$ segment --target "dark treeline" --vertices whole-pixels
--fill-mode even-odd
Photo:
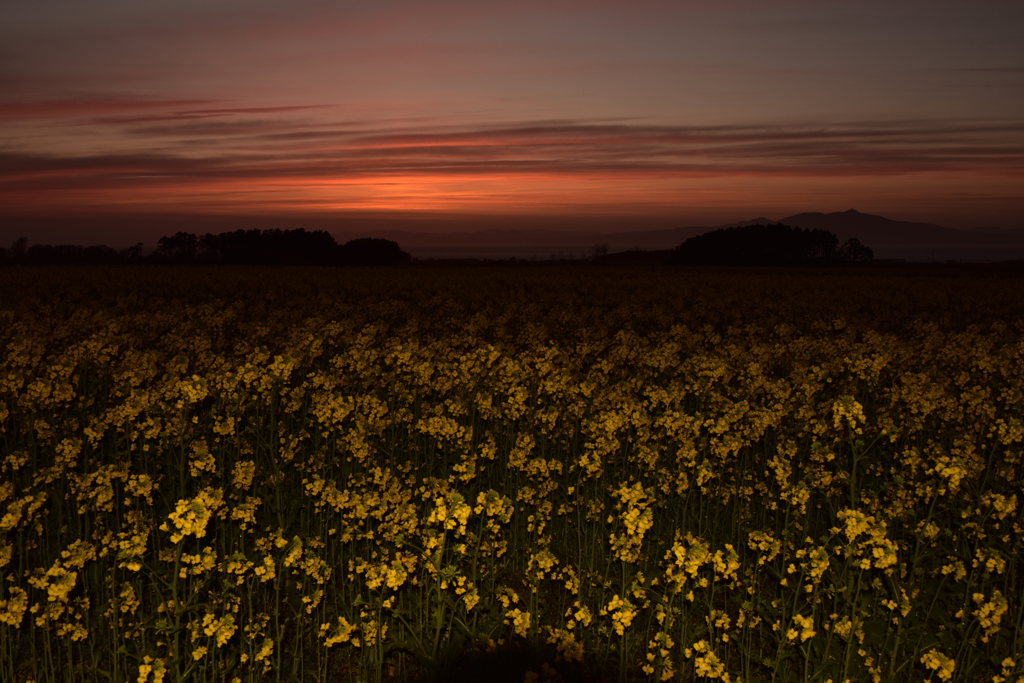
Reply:
[[[12,250],[0,249],[0,266],[15,263],[58,265],[111,265],[132,262],[138,262],[141,256],[141,246],[120,250],[116,250],[103,245],[85,247],[77,245],[52,245],[40,244],[27,247],[24,238],[21,238],[12,245]]]
[[[411,256],[402,250],[395,241],[377,238],[361,238],[339,245],[331,235],[324,231],[251,229],[214,234],[199,235],[183,232],[160,238],[155,252],[144,255],[142,242],[126,249],[117,250],[103,245],[86,247],[74,245],[34,245],[28,248],[26,237],[16,240],[10,250],[0,249],[0,265],[105,265],[128,264],[217,264],[349,266],[372,265],[397,265],[411,260]]]
[[[145,255],[142,243],[119,251],[106,246],[48,245],[28,245],[24,236],[15,241],[10,250],[0,249],[0,265],[222,264],[351,266],[403,264],[413,259],[393,241],[379,238],[361,238],[339,245],[327,231],[249,229],[204,235],[182,232],[160,238],[154,252]],[[810,230],[776,224],[720,229],[692,237],[671,251],[668,259],[658,255],[657,262],[679,265],[804,266],[868,263],[873,260],[873,251],[853,237],[840,246],[837,235],[824,230]],[[593,263],[618,261],[608,255],[606,245],[593,248]]]
[[[873,251],[853,237],[840,247],[837,235],[825,230],[807,230],[780,224],[719,229],[690,238],[674,250],[671,262],[681,265],[791,266],[831,265],[845,263],[867,263],[873,261]]]

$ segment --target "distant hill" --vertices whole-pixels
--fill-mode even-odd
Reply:
[[[873,259],[873,252],[854,238],[840,248],[838,237],[830,231],[789,226],[780,223],[765,225],[758,224],[714,230],[689,239],[675,249],[671,262],[680,265],[792,266],[823,266],[870,263]]]
[[[603,231],[536,229],[494,229],[463,232],[418,232],[407,230],[378,230],[360,233],[333,233],[340,242],[362,237],[384,238],[396,241],[404,248],[431,247],[507,247],[522,246],[552,248],[589,248],[597,244],[608,244],[612,251],[637,248],[646,249],[659,249],[675,247],[692,237],[718,229],[781,223],[795,227],[832,232],[843,242],[854,237],[869,247],[912,246],[925,248],[949,246],[963,246],[967,247],[1009,245],[1024,246],[1024,230],[981,228],[973,230],[959,230],[928,223],[899,221],[850,209],[844,212],[823,213],[807,212],[772,220],[763,217],[716,226],[689,226],[666,229]]]
[[[724,227],[748,227],[756,225],[769,225],[777,223],[777,221],[773,221],[764,217],[759,217],[752,220],[733,223],[727,226],[721,226]]]
[[[993,234],[1024,238],[1024,229],[1018,228],[1013,228],[989,226],[983,226],[968,229],[968,231],[986,234]]]
[[[675,249],[667,249],[663,250],[628,250],[614,253],[610,253],[599,258],[598,262],[603,264],[624,265],[667,265],[672,261],[676,252]]]
[[[1024,234],[1019,231],[985,229],[975,230],[959,230],[928,223],[899,221],[851,210],[826,214],[815,212],[802,213],[782,218],[779,222],[801,228],[827,230],[837,235],[842,242],[854,236],[863,243],[872,247],[901,246],[975,246],[985,244],[1024,243]]]
[[[384,238],[396,241],[403,247],[485,247],[538,246],[554,248],[588,248],[601,243],[627,248],[659,246],[674,246],[689,238],[713,228],[699,227],[683,227],[671,229],[609,232],[569,231],[538,229],[498,229],[458,232],[419,232],[400,230],[378,230],[361,233],[333,233],[336,239],[340,242],[362,237]]]

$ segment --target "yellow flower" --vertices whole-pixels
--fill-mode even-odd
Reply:
[[[574,615],[574,618],[584,627],[588,627],[592,620],[592,616],[591,612],[587,606],[581,605]]]
[[[274,642],[269,638],[265,638],[259,650],[255,656],[254,660],[258,662],[267,659],[273,652]]]
[[[621,598],[617,593],[605,608],[605,612],[611,614],[613,622],[613,628],[619,636],[624,635],[624,630],[630,626],[637,613],[634,605],[627,600]]]
[[[462,495],[457,493],[451,493],[444,497],[438,497],[435,501],[435,506],[428,519],[428,523],[440,523],[445,530],[456,530],[456,537],[466,533],[466,525],[472,509],[465,501]]]
[[[817,634],[813,629],[814,622],[813,617],[806,617],[798,614],[793,616],[793,620],[800,629],[799,633],[795,629],[790,629],[787,633],[787,637],[791,640],[795,640],[798,635],[802,643]]]
[[[557,629],[550,627],[546,627],[549,633],[547,640],[547,644],[555,644],[560,655],[567,662],[583,662],[584,648],[582,644],[575,640],[575,636],[571,631],[563,629]]]
[[[149,679],[149,673],[153,674],[152,683],[162,683],[166,673],[165,663],[164,659],[145,656],[142,664],[139,665],[139,675],[137,679],[137,683],[146,683]]]
[[[262,565],[255,567],[254,572],[259,578],[261,583],[274,579],[276,575],[276,566],[271,555],[265,555]]]
[[[863,412],[862,406],[851,396],[843,396],[833,404],[833,422],[836,429],[846,426],[857,435],[863,432],[857,425],[866,423],[866,418]]]
[[[255,462],[252,460],[236,461],[232,474],[234,487],[244,491],[248,490],[252,483],[255,473]]]
[[[921,657],[920,661],[930,670],[936,670],[940,679],[944,681],[950,679],[955,668],[955,661],[933,648]]]
[[[514,630],[516,634],[523,638],[527,637],[529,631],[531,620],[531,616],[530,612],[520,610],[519,608],[515,608],[505,613],[506,620],[505,623],[508,623],[508,619],[511,619]]]
[[[237,629],[234,620],[234,616],[228,613],[218,620],[215,615],[211,614],[204,615],[202,625],[204,632],[207,636],[215,638],[217,647],[222,647],[230,639]]]
[[[984,593],[974,593],[972,599],[980,607],[972,613],[978,620],[984,630],[981,637],[982,643],[987,643],[992,635],[999,631],[999,623],[1008,610],[1008,605],[1006,599],[999,590],[994,589],[991,600],[986,603]]]
[[[211,517],[212,513],[224,506],[222,490],[207,487],[202,490],[196,498],[179,500],[174,511],[168,517],[175,527],[171,537],[172,543],[176,543],[192,533],[198,538],[205,536],[207,525]],[[170,527],[165,521],[159,528],[163,531],[169,531]]]
[[[335,631],[325,639],[325,647],[329,648],[338,643],[344,643],[350,640],[352,634],[358,627],[351,624],[343,617],[338,617],[338,621],[337,626],[332,628],[331,624],[322,624],[320,628],[320,637],[326,636],[330,630]]]
[[[27,608],[28,600],[28,596],[26,591],[16,586],[12,586],[7,589],[12,598],[0,601],[0,623],[5,623],[16,628],[19,627]]]
[[[727,682],[730,680],[729,674],[725,671],[725,665],[710,648],[705,640],[701,640],[693,645],[693,650],[698,653],[694,661],[696,674],[708,678],[720,678]]]

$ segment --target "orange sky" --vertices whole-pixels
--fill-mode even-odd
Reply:
[[[1016,31],[1024,22],[1021,3],[993,1],[971,9],[959,2],[647,2],[489,3],[444,1],[347,4],[303,0],[284,6],[265,0],[150,4],[105,0],[86,5],[62,0],[0,8],[0,243],[23,217],[60,216],[62,221],[124,213],[301,216],[535,215],[669,217],[691,225],[849,209],[958,227],[1024,227],[1024,70]],[[92,220],[82,223],[81,244],[109,240]]]

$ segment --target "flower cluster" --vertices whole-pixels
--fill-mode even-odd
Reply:
[[[617,671],[623,680],[888,680],[1017,680],[1023,659],[1013,616],[1021,612],[1024,446],[1024,293],[1017,278],[907,278],[876,271],[777,274],[641,270],[523,269],[355,271],[237,271],[0,272],[0,670],[25,680],[56,681],[38,661],[67,663],[67,675],[89,680],[344,680],[370,671],[392,680],[426,666],[442,673],[469,648],[539,653],[529,672],[536,680],[557,680],[567,669]]]

